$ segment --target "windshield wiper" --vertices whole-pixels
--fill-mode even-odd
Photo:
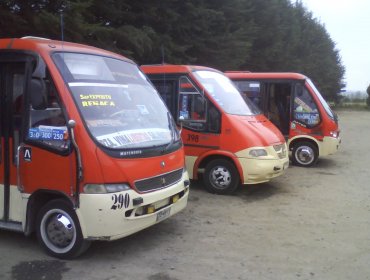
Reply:
[[[167,145],[166,146],[162,151],[162,153],[166,152],[173,144],[175,140],[175,137],[176,131],[174,127],[172,118],[170,112],[167,112],[168,124],[171,135],[171,140],[169,144]]]

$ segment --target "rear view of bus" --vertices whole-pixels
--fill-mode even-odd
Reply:
[[[227,77],[221,72],[211,68],[199,66],[177,65],[149,65],[141,67],[158,90],[178,124],[183,129],[181,134],[185,147],[186,165],[191,179],[203,179],[206,189],[212,193],[227,194],[234,192],[240,184],[254,184],[266,182],[284,173],[289,163],[285,140],[279,130],[252,104],[246,104],[237,89]]]
[[[162,100],[145,76],[132,61],[113,53],[87,46],[36,38],[0,39],[1,109],[1,129],[2,145],[0,199],[0,227],[30,234],[35,231],[41,244],[51,255],[61,258],[73,258],[84,252],[92,240],[113,240],[124,237],[157,223],[177,213],[186,207],[188,197],[189,181],[185,166],[183,145],[178,131],[171,116]]]
[[[340,133],[337,117],[310,79],[303,75],[298,73],[256,73],[250,72],[231,71],[225,73],[234,82],[248,102],[252,99],[264,113],[281,131],[287,140],[293,164],[304,167],[314,166],[318,158],[336,153],[340,145],[341,140],[339,135]]]

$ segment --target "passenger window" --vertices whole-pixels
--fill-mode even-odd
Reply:
[[[52,148],[62,151],[68,149],[69,145],[68,136],[68,132],[66,124],[66,120],[59,102],[56,89],[51,79],[44,79],[32,78],[28,89],[29,99],[29,122],[27,138],[28,140],[37,142]]]
[[[260,82],[256,81],[234,81],[234,83],[237,87],[241,93],[243,98],[249,98],[252,102],[255,105],[259,108],[261,108],[261,87]]]
[[[310,127],[312,127],[320,123],[320,117],[318,109],[316,104],[312,96],[308,90],[301,84],[297,84],[296,86],[294,102],[294,119],[298,122]]]
[[[20,64],[15,64],[10,67],[9,65],[9,70],[7,72],[8,79],[11,84],[12,98],[12,125],[13,147],[13,164],[16,164],[17,149],[21,140],[20,139],[21,130],[23,122],[24,102],[24,95],[25,73],[24,75],[25,66]]]
[[[165,103],[173,116],[177,115],[176,114],[175,112],[177,107],[173,97],[176,95],[176,85],[175,81],[171,80],[170,81],[166,80],[168,81],[152,81],[153,84],[159,93],[162,99]]]
[[[194,130],[202,131],[206,129],[206,115],[207,111],[206,100],[194,86],[190,80],[186,77],[181,77],[180,79],[179,86],[178,119],[181,118],[185,121],[184,126],[190,128]]]
[[[208,132],[215,133],[220,133],[221,129],[221,114],[217,109],[212,103],[209,103],[208,118]]]

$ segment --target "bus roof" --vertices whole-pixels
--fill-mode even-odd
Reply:
[[[34,51],[38,53],[46,55],[56,51],[76,52],[96,54],[105,56],[114,57],[118,59],[123,59],[128,61],[132,61],[125,57],[118,54],[94,47],[86,45],[68,42],[62,41],[52,40],[44,38],[28,36],[27,37],[17,38],[12,38],[0,39],[0,49]]]
[[[234,79],[281,79],[300,80],[304,80],[308,78],[304,75],[299,73],[283,72],[259,72],[239,71],[226,71],[225,73],[229,78]]]
[[[192,72],[198,70],[206,70],[215,71],[219,72],[220,71],[213,68],[203,66],[187,65],[183,65],[163,64],[158,64],[156,65],[143,65],[139,67],[146,73],[149,74],[174,73],[187,73]]]

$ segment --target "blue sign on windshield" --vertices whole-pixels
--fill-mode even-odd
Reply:
[[[64,134],[65,136],[66,129],[61,128],[57,128],[46,126],[42,126],[38,127],[30,128],[28,132],[28,138],[34,140],[39,140],[56,141],[60,140],[58,141],[64,140]]]

